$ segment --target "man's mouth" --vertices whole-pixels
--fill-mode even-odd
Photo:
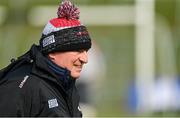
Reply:
[[[76,65],[75,67],[79,70],[81,71],[82,69],[82,65]]]

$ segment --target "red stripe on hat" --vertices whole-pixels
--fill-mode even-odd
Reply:
[[[80,21],[79,20],[71,19],[68,20],[64,18],[55,18],[51,20],[50,21],[50,22],[53,26],[57,28],[60,27],[66,27],[77,26],[81,25]]]

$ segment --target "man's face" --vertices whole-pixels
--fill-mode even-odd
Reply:
[[[88,57],[87,50],[78,50],[80,51],[76,51],[60,52],[50,53],[49,56],[52,61],[58,65],[69,70],[72,77],[75,78],[79,78],[80,74],[81,71],[84,64],[88,62]]]

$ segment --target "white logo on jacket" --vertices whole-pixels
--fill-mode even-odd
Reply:
[[[25,83],[29,77],[27,74],[22,81],[19,86],[19,88],[22,88]]]
[[[57,99],[52,99],[48,100],[49,109],[50,108],[58,107],[58,104]]]

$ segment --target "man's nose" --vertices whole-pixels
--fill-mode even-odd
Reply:
[[[82,61],[84,63],[88,63],[88,54],[86,50],[85,50],[81,52],[80,61]]]

